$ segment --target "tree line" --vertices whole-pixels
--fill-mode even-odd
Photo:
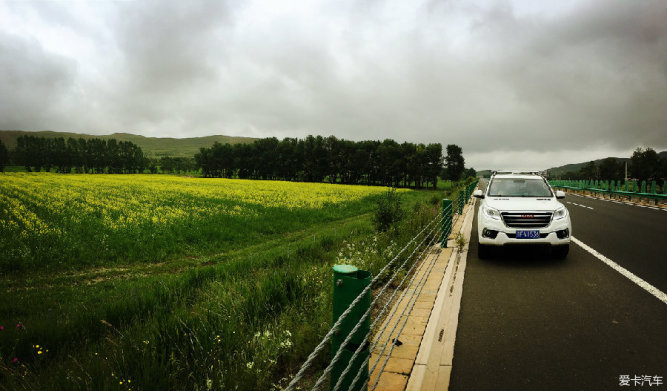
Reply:
[[[26,171],[46,171],[88,173],[191,173],[195,171],[206,177],[219,177],[249,179],[259,179],[375,185],[422,188],[437,187],[438,176],[446,179],[457,180],[464,176],[475,176],[474,168],[465,168],[461,147],[453,144],[447,145],[447,156],[443,157],[442,144],[417,144],[405,142],[400,144],[393,140],[355,142],[334,137],[309,136],[304,139],[288,138],[281,140],[274,138],[259,139],[250,144],[225,144],[215,143],[211,148],[202,148],[195,157],[163,157],[159,159],[147,158],[136,144],[112,139],[50,138],[25,135],[18,138],[16,148],[10,152],[0,140],[0,171],[4,171],[4,166],[11,163],[25,167]]]
[[[663,180],[667,179],[667,158],[661,158],[656,151],[649,147],[647,148],[636,148],[628,163],[628,178],[634,179],[642,181]],[[603,160],[598,164],[594,161],[590,161],[577,171],[570,171],[558,176],[564,179],[595,180],[616,180],[625,178],[625,162],[612,157]]]
[[[357,184],[420,188],[437,186],[437,180],[443,166],[443,145],[434,143],[426,145],[405,142],[400,144],[390,138],[383,141],[354,141],[339,139],[334,136],[324,137],[310,135],[303,139],[291,138],[278,139],[274,137],[260,139],[250,144],[225,144],[215,143],[211,148],[201,148],[199,153],[195,155],[195,160],[204,177],[216,177],[318,182],[327,181],[331,183]],[[463,168],[461,164],[458,176],[462,174]]]
[[[69,173],[73,171],[80,173],[139,173],[144,171],[148,162],[141,148],[132,142],[113,139],[103,139],[95,138],[89,139],[61,138],[49,138],[25,135],[18,138],[16,147],[11,156],[14,164],[24,166],[27,172],[34,171],[38,172],[43,169],[48,172],[53,168],[59,173]],[[0,155],[7,149],[3,144],[0,148]],[[9,160],[7,156],[4,163],[7,164]],[[0,165],[2,165],[2,156],[0,156]]]

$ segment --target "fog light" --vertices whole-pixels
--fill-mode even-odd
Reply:
[[[484,228],[482,232],[482,236],[487,238],[494,239],[495,239],[498,233],[499,232],[495,230],[491,230]]]
[[[560,230],[556,232],[558,238],[560,239],[564,239],[569,237],[569,229],[563,229],[565,230]]]

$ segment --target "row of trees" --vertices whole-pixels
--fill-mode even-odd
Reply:
[[[9,164],[9,154],[8,150],[2,141],[1,139],[0,141],[0,172],[4,172],[4,170],[5,166]]]
[[[118,141],[114,139],[101,139],[49,138],[26,135],[17,138],[17,145],[11,157],[15,164],[24,166],[28,172],[33,170],[38,172],[42,170],[49,171],[53,168],[60,173],[68,173],[72,171],[83,173],[135,173],[144,171],[148,162],[140,147],[129,141]]]
[[[308,136],[304,139],[288,138],[281,140],[274,138],[266,138],[258,140],[251,144],[215,144],[209,148],[202,148],[195,158],[197,166],[201,167],[203,175],[209,177],[237,177],[241,178],[317,182],[326,180],[333,183],[362,184],[420,188],[437,186],[437,180],[443,166],[443,153],[441,144],[425,144],[404,143],[400,144],[393,140],[355,142],[330,136],[325,138],[321,136]]]
[[[186,173],[194,171],[198,169],[194,158],[190,157],[161,157],[159,161],[151,159],[149,166],[151,173],[156,173],[158,164],[162,173]]]
[[[651,148],[637,148],[633,153],[628,164],[628,177],[633,179],[649,181],[663,179],[667,179],[667,158],[661,158],[656,151]],[[616,180],[625,177],[625,161],[610,157],[603,160],[598,164],[592,160],[575,172],[571,171],[561,175],[562,179],[608,180]]]
[[[23,165],[27,171],[55,170],[60,173],[78,172],[83,173],[133,173],[138,172],[187,173],[201,170],[202,175],[209,177],[218,177],[320,182],[325,180],[334,183],[362,184],[420,188],[437,186],[438,175],[445,179],[458,180],[464,175],[475,176],[474,169],[465,169],[461,147],[451,144],[447,146],[447,156],[443,158],[442,144],[428,144],[398,143],[393,140],[356,142],[333,137],[309,136],[304,139],[286,138],[280,141],[275,138],[260,139],[251,144],[215,144],[209,148],[204,148],[194,157],[163,157],[158,160],[145,157],[140,147],[130,142],[118,141],[114,139],[48,138],[26,135],[18,138],[16,148],[10,153],[0,140],[0,171],[12,161],[14,165]]]

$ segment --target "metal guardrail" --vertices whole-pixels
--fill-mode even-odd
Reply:
[[[667,200],[667,181],[663,182],[661,194],[656,181],[652,181],[649,188],[646,181],[619,181],[584,180],[549,180],[550,185],[555,188],[567,189],[575,191],[586,191],[595,194],[607,194],[628,197],[631,201],[632,197],[648,199],[659,200]]]
[[[453,202],[443,198],[441,215],[435,217],[396,254],[373,278],[369,273],[348,265],[338,265],[334,267],[333,325],[326,335],[308,357],[287,387],[285,391],[295,390],[321,352],[325,351],[327,346],[331,346],[331,361],[320,374],[310,390],[319,390],[328,379],[331,391],[350,390],[375,390],[378,385],[380,376],[371,385],[369,376],[380,364],[380,373],[385,368],[395,344],[389,340],[381,341],[397,307],[390,314],[386,315],[391,303],[400,302],[409,294],[408,303],[401,311],[387,338],[391,338],[395,330],[402,331],[409,316],[437,258],[434,246],[439,239],[445,248],[454,223]],[[470,197],[478,181],[474,181],[461,190],[459,196],[459,211]],[[376,325],[384,318],[387,322],[371,343],[370,338]],[[373,307],[381,297],[385,300],[383,305],[373,313],[375,320],[371,323],[370,318]],[[380,350],[369,371],[370,351],[375,352],[376,347]],[[371,289],[384,275],[387,279],[379,290],[375,287],[371,298]],[[400,275],[403,276],[395,290],[388,289]],[[404,257],[402,262],[397,262],[404,253],[411,253]],[[407,270],[407,273],[400,274],[400,270]],[[400,297],[396,300],[395,296],[400,293]],[[419,274],[419,280],[413,285]]]
[[[358,335],[370,316],[371,310],[402,270],[413,257],[417,250],[425,244],[430,246],[440,235],[440,224],[443,218],[437,215],[398,252],[394,258],[385,265],[371,281],[364,283],[365,288],[353,299],[341,314],[335,314],[334,324],[325,336],[306,360],[287,387],[285,391],[295,390],[297,386],[303,379],[307,371],[318,357],[332,341],[336,334],[338,350],[332,351],[332,359],[310,390],[316,390],[320,389],[333,370],[340,377],[336,378],[332,377],[330,382],[332,386],[337,384],[339,389],[342,385],[341,379],[346,378],[352,363],[357,363],[360,352],[368,348],[368,334],[364,339],[365,343],[351,345],[352,339]],[[385,282],[380,290],[368,305],[364,305],[365,311],[359,309],[358,304],[366,299],[374,283],[387,274],[391,274],[390,278]],[[386,310],[391,300],[388,300],[375,321],[370,325],[369,330],[373,330],[374,326]],[[355,325],[346,336],[341,334],[344,324]],[[345,356],[350,360],[344,369],[336,365]],[[413,246],[412,252],[406,256],[402,263],[398,262],[399,258]],[[358,348],[350,352],[350,346]],[[367,383],[368,379],[363,379],[362,384]],[[346,379],[345,383],[353,381],[351,379]],[[417,264],[420,257],[413,263]]]
[[[442,215],[446,217],[446,213],[450,213],[449,218],[443,217],[443,223],[442,232],[441,245],[444,249],[447,245],[447,238],[451,232],[452,228],[451,221],[451,215],[453,212],[454,206],[452,201],[447,199],[443,199],[442,210]],[[460,190],[456,199],[456,209],[459,216],[463,214],[464,205],[470,200],[471,196],[479,181],[477,178],[474,181],[467,185],[461,190]]]

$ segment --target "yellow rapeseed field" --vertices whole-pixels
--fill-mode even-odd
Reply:
[[[268,218],[285,220],[286,225],[292,220],[316,215],[325,209],[330,216],[340,206],[353,204],[368,196],[384,192],[386,188],[365,186],[226,179],[195,178],[160,175],[113,175],[33,173],[9,173],[0,175],[0,235],[17,242],[0,244],[0,250],[11,253],[6,257],[27,261],[36,255],[34,247],[38,245],[42,253],[41,258],[48,257],[48,251],[56,252],[60,248],[98,246],[103,250],[114,250],[115,255],[122,253],[124,248],[139,245],[124,243],[130,240],[149,241],[156,237],[181,239],[193,249],[199,239],[194,232],[205,228],[206,234],[224,240],[243,231],[252,232],[253,227],[230,228],[248,222]],[[273,226],[263,231],[276,232],[278,221],[272,221]],[[160,244],[161,252],[166,245]],[[125,238],[121,244],[118,238]]]
[[[385,191],[383,188],[351,185],[334,185],[319,183],[295,183],[280,181],[262,181],[227,179],[194,178],[156,175],[105,175],[77,174],[63,175],[44,173],[9,173],[0,176],[0,225],[5,226],[22,227],[28,232],[36,234],[57,231],[58,227],[40,218],[39,210],[48,211],[48,215],[56,215],[71,212],[70,219],[76,221],[83,215],[99,215],[107,228],[122,228],[142,222],[167,223],[176,219],[189,216],[205,216],[215,214],[244,215],[257,213],[249,205],[292,209],[301,208],[317,209],[327,204],[336,204],[358,200],[369,195]]]

